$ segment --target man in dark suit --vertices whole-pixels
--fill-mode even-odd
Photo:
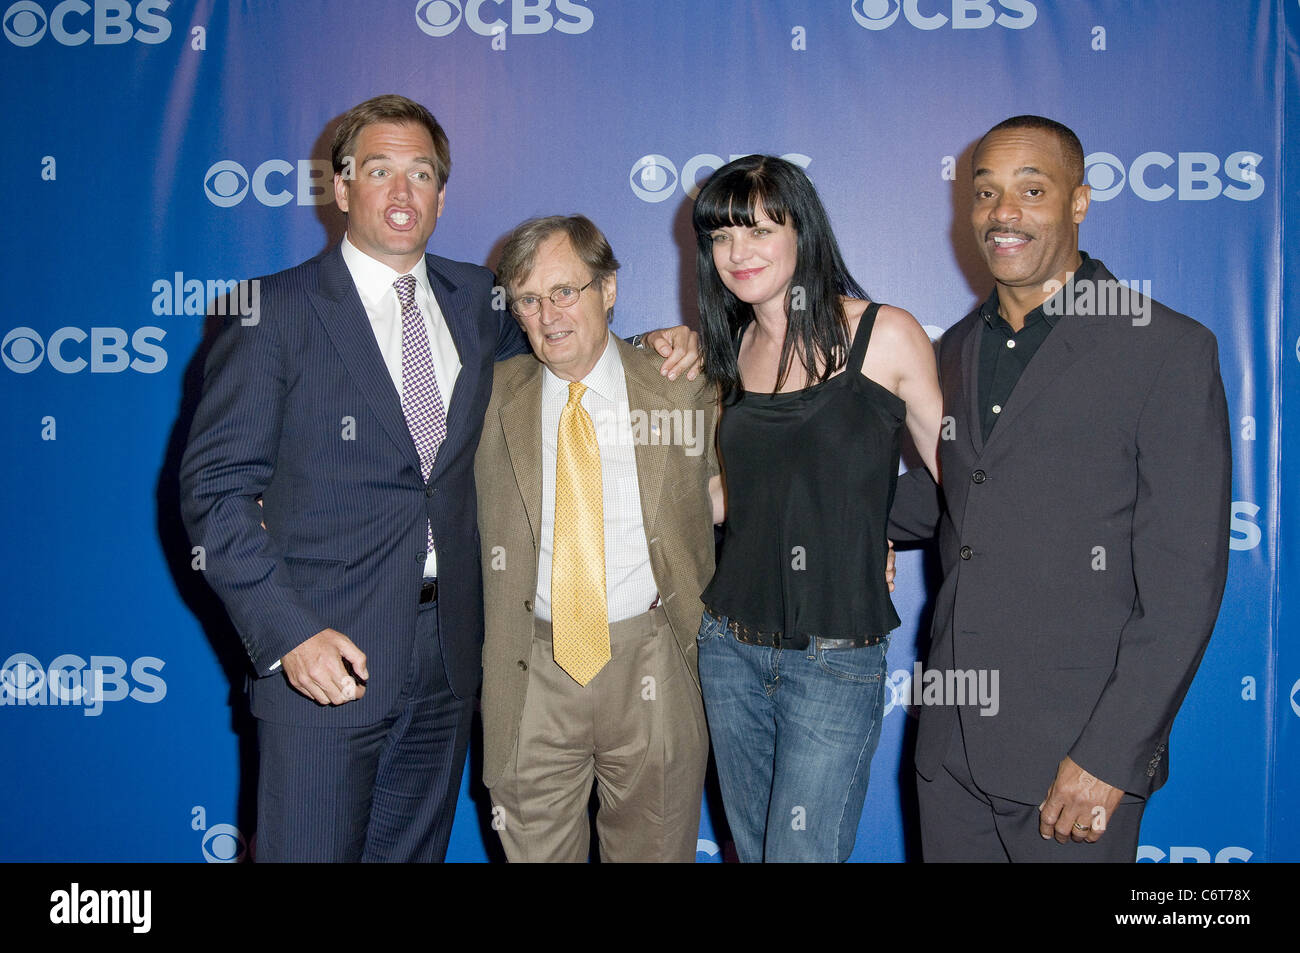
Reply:
[[[498,273],[535,353],[499,364],[475,465],[479,490],[486,624],[484,655],[484,781],[491,790],[496,828],[510,861],[587,861],[589,842],[588,806],[595,781],[601,804],[597,817],[602,861],[694,862],[708,745],[698,674],[696,639],[703,607],[699,597],[714,570],[714,516],[721,518],[721,488],[713,440],[715,389],[704,382],[668,381],[657,372],[658,359],[619,340],[608,330],[619,266],[603,234],[585,216],[552,217],[526,221],[513,232],[503,251]],[[580,500],[568,473],[592,477]]]
[[[1213,335],[1200,324],[1120,285],[1102,263],[1078,251],[1078,229],[1090,206],[1082,149],[1074,132],[1051,120],[1023,115],[995,126],[975,148],[972,225],[996,285],[988,300],[943,335],[939,367],[946,414],[940,449],[944,509],[925,471],[911,471],[900,483],[890,526],[894,540],[939,535],[944,580],[937,599],[928,669],[952,685],[951,673],[998,673],[999,698],[982,709],[950,697],[923,698],[916,753],[923,850],[926,861],[1134,861],[1144,800],[1168,777],[1168,734],[1213,630],[1226,577],[1231,465],[1226,406]]]
[[[259,860],[440,861],[446,854],[480,672],[483,617],[473,460],[491,387],[493,361],[526,351],[526,341],[504,308],[494,308],[491,272],[424,252],[443,208],[450,161],[446,134],[426,108],[401,96],[379,96],[351,109],[340,121],[332,146],[335,199],[348,218],[342,244],[294,268],[260,280],[260,315],[232,319],[214,344],[181,472],[184,517],[193,542],[206,550],[207,579],[225,604],[257,673],[249,687],[260,747],[257,856]]]

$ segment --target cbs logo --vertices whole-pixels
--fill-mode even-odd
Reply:
[[[690,157],[679,172],[676,165],[665,156],[654,154],[644,156],[634,162],[629,174],[629,184],[634,194],[643,201],[649,203],[663,202],[676,194],[678,184],[683,181],[689,184],[684,187],[686,194],[693,199],[698,195],[701,186],[700,173],[705,171],[714,172],[728,162],[742,157],[748,153],[732,154],[729,160],[714,154],[700,154]],[[811,158],[803,154],[789,153],[781,157],[805,170],[811,162]]]
[[[1159,863],[1167,859],[1169,863],[1210,863],[1247,862],[1254,855],[1252,850],[1240,846],[1228,846],[1221,849],[1212,857],[1207,849],[1199,847],[1176,846],[1169,848],[1168,854],[1155,846],[1143,845],[1137,851],[1136,860]]]
[[[1231,154],[1220,164],[1219,157],[1207,152],[1180,152],[1176,157],[1160,151],[1143,152],[1126,168],[1122,160],[1110,152],[1091,152],[1085,159],[1085,182],[1090,186],[1092,201],[1107,201],[1118,196],[1127,184],[1132,192],[1144,201],[1157,202],[1176,196],[1178,201],[1205,201],[1221,196],[1238,201],[1252,201],[1264,192],[1264,180],[1257,171],[1263,156],[1244,149]],[[1155,168],[1166,170],[1177,165],[1176,175],[1159,176],[1149,170]],[[1220,171],[1233,184],[1225,184],[1220,177]],[[1169,182],[1172,177],[1176,182],[1176,187]],[[1157,178],[1164,179],[1153,184]]]
[[[551,14],[552,0],[419,0],[416,6],[416,23],[421,31],[432,37],[442,37],[451,34],[463,20],[472,31],[481,36],[492,36],[507,31],[515,35],[533,35],[546,33],[552,29],[568,34],[580,34],[589,31],[594,23],[594,13],[578,0],[554,0],[555,13]],[[497,8],[491,19],[484,19],[484,6]],[[509,12],[510,23],[499,16]]]
[[[912,702],[912,684],[914,671],[910,670],[899,669],[887,676],[883,686],[888,689],[889,697],[885,704],[882,717],[886,717],[896,708],[911,716],[915,717],[917,712],[909,708]]]
[[[129,369],[142,373],[158,373],[167,366],[168,355],[160,344],[166,333],[159,327],[145,326],[137,329],[129,335],[124,328],[96,327],[87,331],[73,326],[56,329],[45,341],[33,328],[17,327],[6,334],[0,344],[0,359],[9,370],[19,374],[31,373],[45,360],[58,372],[66,374],[78,373],[89,367],[92,373],[117,373]],[[90,339],[89,360],[80,356],[70,358],[63,352],[66,342],[80,343]]]
[[[1232,501],[1230,513],[1230,550],[1243,551],[1256,548],[1262,540],[1262,530],[1255,520],[1260,510],[1259,506],[1249,501]]]
[[[246,844],[239,830],[233,824],[215,824],[206,830],[201,843],[201,850],[206,863],[237,863],[242,860],[246,852]]]
[[[119,701],[128,697],[142,703],[158,703],[166,697],[168,687],[160,674],[166,663],[158,657],[143,656],[134,660],[129,667],[123,657],[93,655],[87,660],[75,654],[61,654],[45,668],[34,655],[20,652],[9,656],[0,668],[0,692],[9,704],[15,701],[43,704],[49,695],[64,703],[102,702]]]
[[[281,158],[263,161],[250,175],[243,165],[233,160],[221,160],[211,165],[204,175],[203,187],[208,200],[218,207],[229,208],[240,204],[251,190],[258,203],[270,207],[279,207],[295,201],[299,205],[324,205],[334,201],[333,190],[329,186],[332,181],[333,169],[331,161],[322,159],[299,159],[295,164]],[[293,189],[284,188],[285,181],[292,181]]]
[[[115,45],[125,43],[133,39],[146,44],[159,44],[170,38],[172,26],[163,14],[171,5],[170,0],[142,0],[134,6],[134,17],[139,26],[131,23],[132,6],[124,0],[97,0],[93,5],[85,0],[63,0],[47,15],[41,5],[31,0],[19,0],[7,8],[0,20],[0,24],[7,39],[18,47],[34,46],[48,33],[62,46],[79,46],[91,40],[94,45]]]
[[[697,858],[697,862],[714,863],[719,863],[723,862],[722,852],[719,844],[712,840],[701,838],[697,838],[697,846],[696,850]],[[703,861],[699,857],[700,853],[704,855]]]
[[[939,13],[925,14],[919,10],[919,0],[853,0],[850,10],[854,19],[862,28],[878,32],[892,26],[901,14],[910,25],[921,30],[936,30],[950,23],[953,29],[982,29],[994,24],[1009,29],[1026,29],[1036,21],[1037,11],[1031,0],[996,0],[1002,12],[995,13],[993,0],[950,0],[948,7],[952,17]]]

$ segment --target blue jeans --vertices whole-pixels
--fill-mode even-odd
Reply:
[[[888,639],[870,647],[825,649],[812,642],[806,650],[778,649],[741,643],[730,633],[725,620],[704,612],[698,636],[699,672],[707,717],[727,818],[741,862],[843,862],[851,855],[869,781],[870,763],[880,737]]]

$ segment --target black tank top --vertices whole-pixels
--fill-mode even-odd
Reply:
[[[860,372],[879,305],[872,302],[861,317],[843,372],[796,392],[774,394],[747,392],[724,408],[719,424],[719,449],[728,489],[724,536],[716,572],[701,599],[712,611],[762,631],[831,638],[884,635],[899,625],[884,576],[887,553],[886,526],[897,480],[900,430],[905,414],[905,401]],[[738,353],[743,327],[735,342]]]

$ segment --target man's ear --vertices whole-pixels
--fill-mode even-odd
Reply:
[[[342,172],[334,174],[334,190],[336,203],[341,212],[348,212],[347,191],[347,184]]]
[[[604,308],[607,314],[613,308],[617,295],[617,279],[616,274],[611,274],[601,281],[603,302]]]
[[[1077,225],[1083,223],[1090,205],[1090,186],[1086,184],[1075,187],[1072,196],[1073,223]]]

